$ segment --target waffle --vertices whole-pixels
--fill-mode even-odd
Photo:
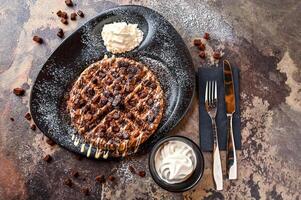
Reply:
[[[90,144],[96,148],[101,152],[109,152],[109,156],[114,157],[125,156],[132,152],[136,152],[139,146],[149,138],[156,130],[162,118],[164,107],[164,95],[160,85],[154,74],[143,64],[131,59],[121,57],[119,58],[107,58],[92,64],[86,69],[82,73],[72,87],[67,104],[67,109],[70,114],[72,124],[83,137],[86,143]]]

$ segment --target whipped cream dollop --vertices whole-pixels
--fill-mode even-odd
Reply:
[[[143,38],[143,32],[139,29],[137,24],[128,24],[125,22],[115,22],[113,23],[104,25],[103,29],[102,30],[101,35],[104,41],[104,45],[106,46],[107,50],[113,53],[122,53],[133,50],[135,48],[139,45]]]
[[[170,184],[173,184],[182,182],[189,178],[194,171],[196,167],[196,156],[192,148],[187,144],[181,141],[176,140],[172,141],[169,141],[162,144],[157,151],[155,155],[155,167],[157,172],[161,179]]]

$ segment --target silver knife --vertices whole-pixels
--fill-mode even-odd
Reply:
[[[237,162],[235,145],[233,133],[232,120],[233,114],[235,111],[235,100],[234,85],[231,67],[230,63],[226,60],[224,60],[223,66],[224,74],[224,78],[225,98],[226,107],[227,119],[227,127],[228,131],[227,138],[227,173],[230,180],[237,179]]]

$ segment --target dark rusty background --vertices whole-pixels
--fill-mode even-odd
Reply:
[[[107,1],[95,0],[75,1],[76,6],[68,9],[62,0],[43,1],[33,0],[0,0],[0,124],[0,200],[19,199],[219,199],[299,199],[301,187],[301,130],[301,47],[301,2],[297,0],[252,1],[238,0],[179,0]],[[239,180],[230,182],[226,180],[224,184],[225,190],[217,193],[213,188],[211,169],[211,154],[205,153],[205,175],[196,188],[183,194],[173,194],[160,189],[152,180],[147,168],[147,155],[135,156],[119,162],[104,162],[85,159],[78,161],[75,155],[57,146],[49,146],[40,130],[32,131],[29,122],[23,117],[29,109],[28,104],[30,88],[42,64],[61,41],[55,34],[60,26],[65,30],[67,36],[79,26],[102,11],[119,4],[138,4],[147,6],[159,12],[173,24],[185,41],[191,52],[196,66],[201,65],[196,50],[192,45],[192,39],[202,35],[204,31],[210,32],[212,37],[212,48],[221,45],[227,58],[241,69],[241,104],[243,149],[239,154]],[[185,135],[198,142],[198,106],[196,97],[190,110],[186,116],[171,134]],[[74,9],[84,10],[85,17],[74,22],[69,21],[69,26],[62,25],[55,14],[60,9],[65,10],[69,13]],[[96,183],[94,177],[103,174],[116,176],[116,182]],[[128,165],[132,165],[138,170],[146,170],[146,177],[142,178],[129,172]],[[24,97],[18,97],[12,94],[12,89],[20,86],[27,89]],[[45,39],[45,44],[39,45],[33,43],[32,38],[36,33]],[[74,185],[70,188],[62,184],[65,177],[71,177]],[[49,153],[54,159],[48,165],[42,158]],[[78,170],[80,175],[77,179],[70,176],[70,169]],[[85,196],[79,191],[83,187],[88,187],[91,195]],[[224,153],[221,158],[226,159]],[[12,116],[16,121],[11,121]]]

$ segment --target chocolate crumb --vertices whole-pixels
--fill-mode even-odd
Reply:
[[[13,121],[14,121],[14,118],[11,117],[10,120]]]
[[[58,17],[62,17],[62,11],[60,10],[59,11],[58,10],[56,14]]]
[[[146,173],[145,171],[139,171],[138,175],[141,177],[145,177]]]
[[[52,161],[52,157],[48,154],[42,159],[48,163],[50,163]]]
[[[87,196],[88,196],[90,192],[88,188],[86,187],[85,187],[81,189],[81,192]]]
[[[200,57],[204,59],[206,56],[205,51],[200,51],[199,56]]]
[[[64,178],[64,184],[70,187],[72,186],[72,180],[70,178],[66,178],[65,180]]]
[[[61,18],[66,19],[68,19],[68,14],[65,12],[61,12]]]
[[[99,176],[101,175],[95,177],[95,181],[99,182],[100,183],[104,183],[105,181],[105,176],[103,175]]]
[[[216,59],[220,59],[221,57],[220,53],[218,52],[214,52],[213,54],[213,58]]]
[[[31,115],[28,111],[24,117],[29,121],[31,120]]]
[[[68,20],[64,18],[62,18],[61,21],[63,24],[68,25]]]
[[[84,13],[80,10],[78,10],[77,12],[77,16],[78,15],[83,18],[84,17]]]
[[[202,40],[200,39],[194,39],[193,43],[194,43],[195,46],[198,46],[202,44]]]
[[[42,38],[38,36],[34,36],[33,39],[33,41],[38,42],[36,43],[42,44],[43,43],[43,39]]]
[[[58,37],[63,38],[64,36],[64,34],[63,29],[59,28],[57,34]]]
[[[71,13],[70,18],[71,20],[75,21],[76,19],[77,14],[75,13]]]
[[[204,39],[209,40],[210,38],[210,34],[206,32],[205,33],[203,37]]]
[[[76,178],[79,177],[79,172],[74,170],[72,170],[71,173],[72,176]]]
[[[31,124],[30,128],[34,131],[36,130],[36,125],[35,124]]]
[[[131,166],[128,167],[130,171],[132,174],[136,174],[136,172],[133,166],[129,165]]]
[[[51,146],[54,146],[56,143],[52,140],[49,138],[47,138],[46,141],[47,144]]]
[[[65,4],[69,7],[72,7],[73,5],[73,4],[72,0],[65,0]]]
[[[25,94],[25,90],[22,88],[14,88],[13,91],[14,94],[18,96],[23,96]]]
[[[115,179],[115,177],[111,175],[108,177],[109,180],[113,182]]]

